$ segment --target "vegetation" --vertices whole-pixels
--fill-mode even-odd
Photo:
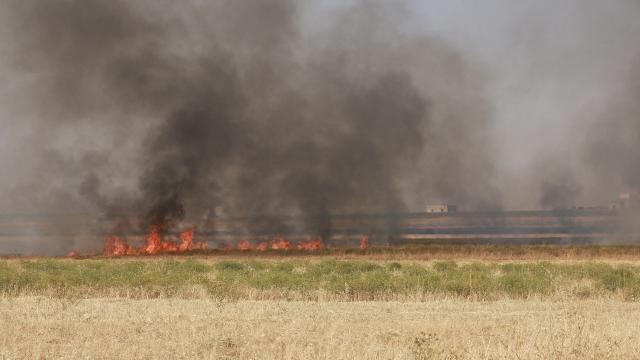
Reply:
[[[272,358],[543,359],[549,358],[576,359],[635,358],[640,351],[637,325],[640,321],[640,264],[636,262],[570,261],[451,261],[377,260],[331,259],[327,257],[278,258],[267,253],[265,257],[153,257],[104,259],[0,259],[0,358],[237,358],[241,359]]]
[[[142,300],[120,299],[72,299],[39,297],[0,298],[0,359],[82,358],[86,359],[464,359],[637,359],[640,352],[640,303],[600,300],[569,300],[560,302],[536,299],[480,302],[454,298],[444,298],[425,302],[251,301],[218,301],[214,299],[154,299]]]
[[[561,263],[557,262],[463,263],[444,261],[429,263],[294,259],[282,260],[227,260],[208,262],[195,260],[159,259],[78,260],[40,259],[36,260],[0,260],[0,293],[5,297],[28,295],[50,295],[56,297],[196,298],[313,300],[332,299],[353,301],[360,300],[421,300],[447,296],[481,300],[567,297],[581,299],[609,297],[630,301],[640,301],[640,265],[593,262]]]

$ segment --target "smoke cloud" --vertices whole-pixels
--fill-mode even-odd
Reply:
[[[411,9],[399,2],[362,1],[334,9],[320,27],[301,15],[315,4],[290,0],[186,2],[103,0],[62,0],[58,1],[8,0],[2,6],[5,63],[1,66],[12,82],[7,86],[10,114],[21,123],[13,130],[25,150],[12,155],[5,161],[24,165],[2,182],[5,198],[1,211],[13,213],[58,213],[93,214],[106,219],[138,217],[147,226],[153,224],[169,227],[183,222],[197,223],[203,216],[228,215],[233,216],[272,215],[271,232],[283,230],[276,215],[301,215],[300,230],[329,238],[332,232],[329,214],[358,212],[394,214],[405,211],[421,211],[429,200],[451,201],[466,209],[500,208],[501,199],[495,185],[494,149],[490,133],[490,109],[485,100],[483,75],[444,41],[406,29]],[[78,245],[61,243],[54,252]]]
[[[588,129],[587,138],[583,160],[589,165],[590,174],[593,176],[596,187],[625,190],[629,192],[640,193],[640,174],[638,165],[640,164],[640,116],[640,55],[639,53],[638,62],[630,69],[627,81],[611,100],[608,106],[602,111],[596,115],[597,121]]]

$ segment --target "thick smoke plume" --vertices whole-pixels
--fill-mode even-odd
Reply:
[[[411,12],[399,3],[363,1],[334,11],[321,26],[302,16],[317,4],[290,0],[248,1],[180,1],[68,0],[55,1],[9,0],[2,5],[7,74],[16,79],[12,111],[23,120],[25,148],[25,169],[16,175],[3,211],[97,213],[108,219],[138,217],[146,224],[166,227],[185,222],[196,223],[204,216],[238,216],[265,215],[273,217],[271,232],[282,231],[278,215],[301,215],[300,231],[331,237],[330,214],[359,212],[396,214],[405,211],[422,211],[429,199],[455,202],[469,209],[500,207],[500,198],[493,184],[492,146],[487,130],[490,113],[484,98],[482,80],[457,52],[440,40],[408,31],[406,24]],[[393,219],[385,231],[393,231]],[[58,252],[71,244],[59,244]]]
[[[590,173],[598,187],[634,192],[640,194],[640,67],[640,48],[638,62],[630,69],[628,80],[622,87],[611,99],[608,106],[596,116],[598,121],[589,129],[583,160],[589,165]]]

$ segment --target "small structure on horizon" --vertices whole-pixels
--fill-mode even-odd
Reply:
[[[636,209],[640,207],[638,201],[638,197],[631,193],[621,193],[616,200],[611,203],[609,207],[610,210]]]
[[[456,205],[444,204],[435,204],[433,205],[427,205],[427,213],[454,213],[458,210],[457,209]]]

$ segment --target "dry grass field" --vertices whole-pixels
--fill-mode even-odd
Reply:
[[[209,299],[191,300],[169,298],[141,300],[100,298],[77,300],[37,297],[20,297],[0,299],[0,358],[79,358],[100,359],[104,358],[133,359],[153,358],[260,359],[482,359],[634,359],[640,356],[640,304],[603,300],[551,301],[534,299],[479,302],[456,299],[443,299],[421,302],[332,302],[241,301],[221,302]]]
[[[562,254],[554,260],[537,260],[526,251],[516,258],[504,256],[506,250],[486,249],[457,258],[429,257],[392,252],[367,254],[349,253],[292,257],[276,253],[206,256],[66,259],[28,258],[0,258],[0,358],[113,358],[300,359],[628,359],[640,358],[640,259],[616,249],[555,250]],[[500,253],[500,258],[486,255]],[[551,251],[536,249],[536,253]]]

